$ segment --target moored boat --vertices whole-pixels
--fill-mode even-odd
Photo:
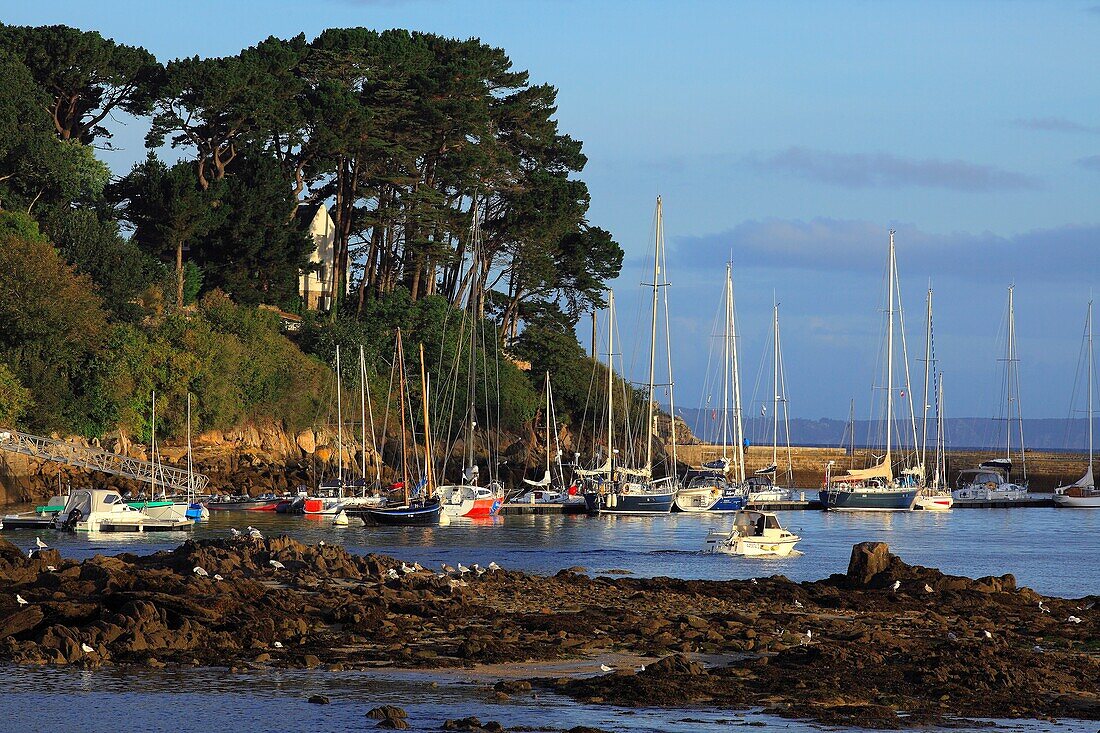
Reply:
[[[1072,484],[1059,487],[1055,490],[1053,498],[1056,506],[1068,508],[1100,508],[1100,492],[1095,485],[1093,469],[1094,458],[1093,453],[1093,417],[1094,365],[1092,323],[1092,301],[1088,305],[1086,328],[1087,347],[1086,351],[1087,367],[1086,373],[1087,387],[1087,408],[1089,459],[1087,468],[1083,476]]]
[[[184,517],[156,518],[129,506],[117,491],[102,489],[77,489],[71,491],[64,507],[54,520],[54,528],[72,531],[105,532],[146,532],[190,530],[194,525],[194,520]]]

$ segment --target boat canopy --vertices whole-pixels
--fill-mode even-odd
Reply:
[[[1006,474],[1011,472],[1012,463],[1010,459],[1004,458],[996,458],[980,463],[978,468],[1004,471]]]
[[[719,470],[723,471],[727,470],[730,464],[730,459],[723,457],[702,464],[702,468],[714,470]]]
[[[994,484],[999,486],[1005,483],[1004,476],[995,470],[985,469],[964,469],[960,471],[956,484],[956,488],[965,488],[972,485]]]
[[[848,470],[846,474],[836,477],[837,481],[869,480],[867,479],[882,478],[889,482],[893,480],[891,457],[889,453],[887,453],[880,464],[864,469],[856,469]]]
[[[761,476],[776,473],[778,466],[774,463],[764,468],[759,469],[754,472],[755,475]]]
[[[130,509],[117,491],[100,489],[79,489],[71,492],[62,512],[66,516],[78,509],[81,515],[86,518],[93,513],[120,511],[125,511]]]

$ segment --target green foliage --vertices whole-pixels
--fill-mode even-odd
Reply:
[[[40,89],[51,97],[45,109],[51,110],[50,128],[62,139],[87,144],[98,138],[109,138],[112,134],[100,125],[116,108],[137,116],[149,112],[160,81],[162,68],[146,49],[117,44],[94,31],[87,32],[64,26],[21,27],[0,25],[0,51],[9,54],[23,63]]]
[[[17,377],[6,364],[0,361],[0,425],[9,426],[15,425],[22,417],[32,401],[30,390],[23,386]]]
[[[189,261],[184,264],[184,274],[183,301],[186,306],[195,303],[203,287],[204,279],[203,269],[192,261]]]

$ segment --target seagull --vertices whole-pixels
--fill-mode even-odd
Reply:
[[[489,572],[485,569],[477,566],[479,565],[475,564],[472,566],[475,571],[478,577],[479,577]]]
[[[263,537],[262,533],[257,529],[250,526],[248,528],[248,533],[250,538],[259,540],[264,538]]]
[[[279,641],[274,641],[273,644],[274,648],[283,648],[283,644]]]
[[[269,565],[278,570],[285,569],[285,565],[280,562],[281,561],[275,560],[269,560]]]
[[[758,584],[758,582],[756,578],[751,578],[750,581],[753,585]]]
[[[418,562],[414,562],[413,567],[416,572],[424,571],[424,567],[419,564]]]
[[[208,577],[209,573],[205,569],[200,566],[195,566],[193,569],[193,573],[198,576],[203,577]]]
[[[1080,624],[1083,620],[1079,618],[1076,616],[1072,615],[1068,617],[1067,622],[1076,624]]]
[[[40,538],[42,537],[36,537],[36,544],[37,548],[42,549],[47,549],[48,545]]]
[[[448,574],[452,574],[456,572],[455,568],[450,566],[445,563],[441,563],[441,568],[444,572]]]
[[[56,567],[52,565],[47,565],[47,570],[51,572],[56,572],[57,568]]]
[[[469,573],[470,569],[464,566],[460,562],[457,565],[458,572],[462,575]]]
[[[795,607],[798,608],[803,608],[803,604],[798,600],[796,599],[794,602]]]
[[[1032,647],[1033,652],[1041,653],[1045,651],[1043,647],[1039,645],[1036,645]]]
[[[892,587],[893,592],[897,592],[900,589],[901,585],[900,581],[895,581],[895,582]]]
[[[390,568],[386,575],[387,578],[393,580],[401,578],[395,569]]]
[[[318,545],[319,546],[323,547],[326,543],[325,544],[324,540],[319,540]]]
[[[488,566],[488,570],[495,572],[502,569],[495,561],[491,561]]]
[[[812,640],[812,630],[808,629],[805,634],[807,642],[808,641]]]
[[[84,653],[92,653],[96,650],[86,643],[82,643],[81,648]]]
[[[1040,612],[1043,613],[1050,613],[1049,608],[1045,606],[1042,600],[1041,599],[1038,603],[1038,607]]]
[[[993,639],[993,636],[991,632],[987,630],[986,629],[983,633],[986,639]]]
[[[933,588],[929,585],[926,583],[924,586],[924,591],[927,593],[931,593],[933,592]]]
[[[220,581],[224,580],[223,576],[220,575],[220,574],[216,574],[213,576],[215,581]]]
[[[646,668],[647,667],[643,664],[641,664],[639,670],[637,671],[641,672],[645,672]]]
[[[232,537],[236,538],[241,536],[241,532],[237,528],[231,527],[229,531]]]
[[[605,664],[601,664],[600,667],[601,671],[605,672],[609,672],[613,671],[614,668]]]
[[[22,606],[23,605],[27,605],[28,603],[29,602],[20,595],[18,593],[15,598],[16,598],[17,603]]]
[[[416,572],[414,568],[409,566],[404,562],[401,563],[400,569],[402,573],[407,574]]]

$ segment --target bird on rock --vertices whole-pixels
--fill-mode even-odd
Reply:
[[[51,572],[56,572],[57,568],[56,567],[52,565],[47,565],[47,570]]]
[[[249,526],[248,531],[249,536],[251,539],[262,540],[264,535],[257,529],[253,527]]]
[[[386,577],[391,580],[396,580],[400,578],[400,576],[396,570],[392,568],[387,571]]]
[[[235,538],[239,538],[241,535],[241,531],[234,527],[231,527],[229,530],[230,535]]]
[[[488,566],[489,570],[494,572],[503,569],[495,561],[491,561]]]
[[[798,608],[803,608],[803,604],[798,600],[796,599],[794,602],[795,607]]]
[[[275,560],[269,560],[269,565],[278,570],[285,569],[285,565],[280,562],[281,561]]]
[[[418,562],[414,562],[413,567],[416,572],[424,571],[424,567],[419,564]]]
[[[416,571],[413,567],[409,566],[404,562],[402,562],[400,568],[401,572],[404,574],[408,574],[416,572]]]
[[[95,651],[95,649],[86,643],[82,643],[81,648],[84,653],[91,653]]]
[[[42,549],[47,549],[48,545],[39,537],[36,537],[36,544],[37,548]]]
[[[443,572],[449,574],[453,574],[456,572],[455,568],[445,563],[441,563],[440,567]]]
[[[458,571],[462,576],[470,572],[471,572],[469,568],[464,566],[459,562],[457,566]]]
[[[1083,621],[1079,617],[1072,615],[1068,617],[1067,622],[1077,624],[1079,624]]]
[[[1045,606],[1042,600],[1041,599],[1038,603],[1038,608],[1041,613],[1050,613],[1049,608]]]
[[[219,574],[215,574],[213,577],[215,581],[221,581],[225,579]]]
[[[924,586],[924,591],[927,593],[932,593],[933,589],[930,585],[926,584]]]
[[[27,605],[28,601],[18,594],[15,596],[17,603],[22,606],[23,605]]]
[[[273,648],[279,648],[279,649],[283,648],[283,644],[278,641],[273,642]]]
[[[900,589],[901,585],[900,581],[895,581],[892,587],[893,592],[897,592]]]
[[[198,576],[203,577],[208,577],[209,573],[205,569],[200,566],[195,566],[193,569],[193,573]]]
[[[605,672],[609,672],[613,671],[614,668],[605,664],[601,664],[600,667],[601,671]]]
[[[991,632],[987,630],[986,629],[983,633],[983,634],[986,639],[992,640],[993,636]]]

